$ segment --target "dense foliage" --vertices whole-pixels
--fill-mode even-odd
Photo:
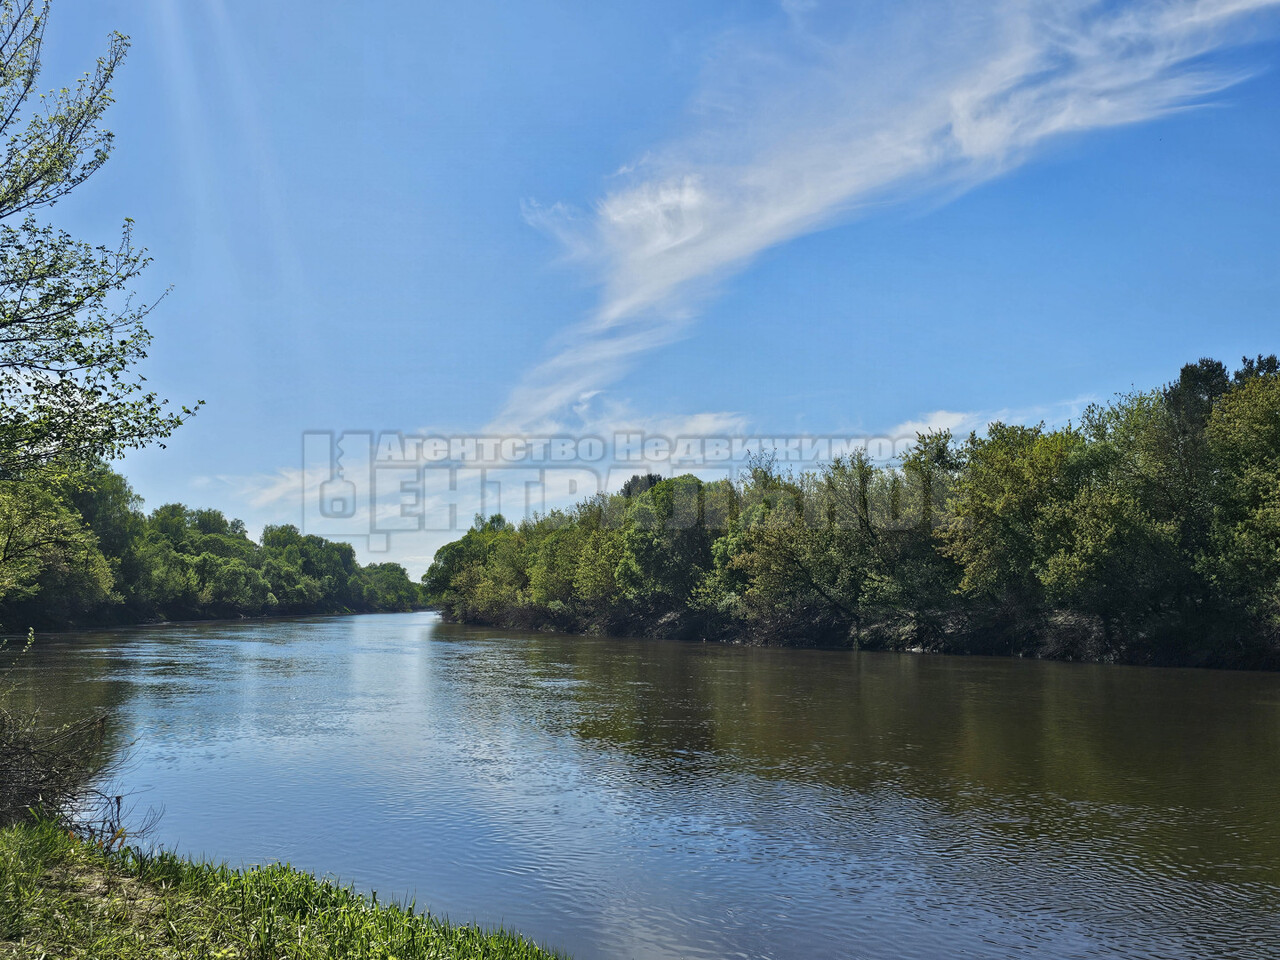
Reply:
[[[301,533],[292,525],[267,526],[259,543],[248,538],[243,522],[226,518],[220,511],[167,504],[145,515],[125,479],[104,466],[43,485],[0,483],[0,628],[10,631],[35,627],[326,612],[408,610],[418,605],[420,589],[398,563],[359,565],[352,546]]]
[[[921,435],[909,455],[887,467],[857,455],[796,476],[761,457],[741,481],[637,477],[617,494],[600,496],[515,526],[499,516],[480,518],[463,538],[442,548],[423,580],[428,600],[457,620],[524,627],[742,640],[749,642],[995,653],[1154,663],[1280,667],[1280,373],[1272,356],[1246,360],[1233,375],[1217,361],[1200,360],[1163,389],[1122,396],[1060,429],[999,423],[958,443],[946,432]]]

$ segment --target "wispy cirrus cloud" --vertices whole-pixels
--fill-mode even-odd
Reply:
[[[725,37],[713,55],[690,112],[694,130],[616,174],[621,183],[585,212],[529,204],[525,218],[560,239],[568,256],[590,270],[602,290],[598,309],[563,333],[557,350],[513,390],[493,426],[518,429],[560,424],[580,398],[613,382],[641,354],[679,338],[714,284],[773,246],[914,195],[959,192],[1012,170],[1059,137],[1148,120],[1199,103],[1249,75],[1245,68],[1218,63],[1214,53],[1257,39],[1280,0],[932,0],[919,4],[836,5],[807,0],[783,0],[783,15],[767,26]]]

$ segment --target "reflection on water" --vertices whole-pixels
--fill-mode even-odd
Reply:
[[[441,624],[429,613],[243,624],[186,625],[51,638],[24,665],[48,712],[70,714],[97,705],[118,711],[121,742],[134,741],[128,785],[142,802],[165,809],[156,838],[181,850],[239,863],[283,860],[426,905],[454,919],[511,926],[581,958],[1275,957],[1280,951],[1280,676],[864,653],[770,650],[506,633]]]

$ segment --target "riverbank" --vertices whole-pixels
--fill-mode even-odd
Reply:
[[[796,611],[775,611],[773,616],[758,619],[732,618],[715,611],[691,610],[595,616],[571,609],[522,606],[436,610],[445,622],[495,629],[615,638],[713,642],[733,646],[836,650],[856,650],[962,656],[985,656],[1136,666],[1280,671],[1280,637],[1262,631],[1249,642],[1217,639],[1225,628],[1247,629],[1247,624],[1171,628],[1160,634],[1117,638],[1102,619],[1068,611],[1033,611],[1025,616],[1018,611],[955,607],[937,612],[863,611],[855,625],[825,610],[811,607]],[[1212,647],[1201,643],[1206,635],[1217,641]]]
[[[50,636],[91,634],[122,630],[157,629],[188,626],[193,627],[214,626],[222,624],[241,624],[291,622],[332,619],[347,617],[381,615],[389,613],[408,613],[437,612],[434,608],[424,605],[415,605],[404,609],[385,611],[349,610],[334,610],[310,612],[179,619],[171,620],[163,619],[105,624],[92,624],[83,626],[67,625],[34,631],[37,639]],[[28,633],[0,633],[0,643],[26,640]]]
[[[166,852],[146,856],[129,850],[107,853],[50,825],[35,824],[0,829],[0,958],[116,958],[126,960],[285,957],[296,960],[342,957],[381,958],[483,958],[487,960],[552,960],[557,956],[512,933],[450,924],[396,903],[386,904],[282,864],[236,871],[225,866],[193,862]]]

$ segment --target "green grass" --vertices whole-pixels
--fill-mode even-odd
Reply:
[[[403,960],[461,958],[493,960],[542,960],[559,957],[514,934],[453,925],[415,911],[413,905],[385,904],[282,864],[239,870],[184,859],[169,853],[141,854],[127,849],[110,854],[47,823],[0,829],[0,958],[30,960],[168,958],[187,960]]]

